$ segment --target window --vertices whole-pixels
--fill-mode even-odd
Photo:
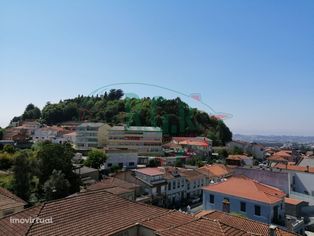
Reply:
[[[214,204],[215,196],[212,194],[210,194],[210,201],[209,199],[210,203]]]
[[[246,212],[246,203],[244,202],[240,202],[240,211],[245,212]]]
[[[171,182],[169,182],[168,185],[168,190],[171,190]]]
[[[108,167],[112,167],[112,163],[108,163],[107,167],[108,165]]]
[[[176,188],[176,184],[177,183],[173,182],[173,190]]]
[[[134,162],[129,162],[129,166],[134,166]]]
[[[257,205],[255,205],[255,214],[256,216],[260,216],[261,214],[261,207]]]

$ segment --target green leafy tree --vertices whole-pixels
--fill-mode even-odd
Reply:
[[[0,170],[7,170],[11,168],[14,163],[14,159],[13,155],[11,155],[8,153],[0,153]]]
[[[157,167],[161,165],[160,160],[159,160],[155,158],[150,160],[149,159],[148,167]]]
[[[9,144],[5,144],[7,145],[4,145],[3,150],[5,152],[11,154],[15,153],[15,149],[13,145]]]
[[[98,169],[106,162],[107,158],[107,157],[103,151],[98,149],[92,149],[92,150],[88,152],[88,157],[84,163],[87,166]]]
[[[36,158],[38,162],[38,166],[39,174],[38,172],[39,184],[39,188],[42,188],[44,184],[52,174],[53,170],[61,171],[65,176],[65,177],[70,183],[70,193],[79,191],[79,184],[80,184],[77,174],[73,173],[72,158],[74,155],[74,151],[70,144],[55,144],[48,142],[43,142],[37,147],[36,151]]]
[[[48,200],[52,200],[65,197],[69,194],[70,187],[70,183],[69,182],[65,177],[65,176],[61,171],[53,170],[51,175],[48,180],[44,183],[44,187],[43,187],[45,195],[45,198],[48,202]]]
[[[229,153],[232,155],[243,155],[244,153],[243,149],[242,149],[238,147],[234,147],[232,151]]]
[[[30,194],[30,189],[31,173],[31,169],[29,161],[29,157],[27,153],[28,152],[23,151],[23,152],[18,153],[18,155],[16,156],[13,168],[14,177],[13,178],[13,186],[15,194],[21,198],[26,201],[28,201]]]
[[[22,116],[23,121],[24,120],[31,119],[39,119],[41,115],[41,113],[40,109],[32,104],[28,104]]]
[[[183,165],[182,160],[180,159],[176,159],[175,163],[175,167],[182,167]]]

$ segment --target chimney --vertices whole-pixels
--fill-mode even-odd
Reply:
[[[276,232],[277,226],[273,225],[269,225],[269,236],[276,236]]]

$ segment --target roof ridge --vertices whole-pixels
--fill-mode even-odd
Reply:
[[[24,234],[27,236],[29,233],[32,227],[35,223],[35,222],[34,220],[28,228],[27,232]],[[39,211],[36,215],[36,217],[38,217],[46,204],[45,202],[44,202],[41,207]]]

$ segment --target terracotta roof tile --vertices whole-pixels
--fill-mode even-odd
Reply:
[[[258,182],[252,179],[242,176],[238,176],[236,177],[234,176],[229,178],[225,181],[209,185],[202,188],[206,191],[207,190],[214,192],[217,192],[246,199],[262,202],[270,204],[278,202],[283,200],[285,193],[277,188],[272,187]]]
[[[161,175],[163,174],[163,170],[160,168],[155,167],[153,168],[144,168],[136,169],[135,172],[138,172],[146,175],[153,176],[157,175]]]
[[[268,236],[269,234],[269,225],[267,224],[256,221],[246,218],[238,216],[235,216],[221,212],[217,211],[212,211],[207,214],[203,216],[205,217],[216,220],[224,224],[231,226],[235,228],[241,229],[249,233],[256,235]],[[276,232],[276,236],[281,236],[283,235],[288,236],[292,236],[297,234],[295,234],[287,231],[277,227]]]
[[[216,164],[212,165],[206,165],[197,169],[197,171],[201,172],[203,174],[211,176],[220,177],[221,177],[232,174],[231,173],[231,170],[227,167],[225,165],[219,164]]]
[[[292,198],[285,197],[284,202],[285,200],[285,203],[293,205],[297,205],[303,202],[304,201]]]
[[[118,187],[126,189],[134,189],[138,187],[139,187],[139,185],[122,180],[117,178],[112,177],[108,177],[106,178],[89,186],[88,185],[87,190],[97,190],[109,188]]]

